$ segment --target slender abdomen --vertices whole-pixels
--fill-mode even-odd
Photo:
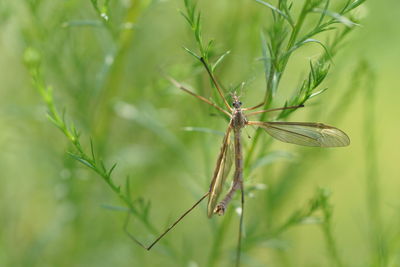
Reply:
[[[241,134],[241,128],[237,128],[239,129],[234,129],[234,136],[235,156],[235,167],[234,180],[235,186],[240,186],[239,182],[240,183],[242,183],[243,179],[243,160],[242,153]]]

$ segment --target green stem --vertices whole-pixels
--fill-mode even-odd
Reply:
[[[289,60],[290,56],[286,56],[288,57],[284,57],[282,67],[278,74],[275,68],[271,68],[271,72],[269,75],[264,100],[265,98],[265,104],[264,109],[268,109],[271,105],[272,99],[270,95],[273,89],[272,87],[275,86],[278,88],[280,83],[281,78]],[[304,4],[302,10],[289,38],[288,44],[286,49],[286,53],[292,49],[294,45],[301,28],[302,28],[303,24],[308,13],[308,5],[310,0],[307,0]],[[249,166],[249,164],[252,160],[260,137],[261,131],[258,130],[255,135],[246,155],[246,159],[244,165],[245,168]],[[264,113],[260,117],[259,121],[264,121],[267,115],[268,114]],[[274,81],[276,74],[278,80],[276,81],[276,85],[274,85]]]
[[[344,266],[338,252],[335,240],[332,234],[330,220],[324,222],[322,226],[323,231],[327,246],[327,249],[329,253],[332,262],[334,266],[338,267],[342,267]]]
[[[371,70],[369,70],[368,80],[366,81],[365,102],[365,115],[364,126],[366,135],[365,144],[366,182],[366,200],[370,226],[371,230],[371,243],[372,255],[376,255],[372,263],[381,266],[387,266],[388,264],[387,246],[383,236],[380,206],[380,195],[379,184],[377,179],[378,175],[378,167],[376,155],[377,155],[375,131],[376,124],[375,113],[375,77]]]
[[[228,229],[231,222],[232,216],[234,213],[233,209],[228,209],[228,211],[224,216],[222,224],[221,224],[215,232],[217,233],[214,236],[213,243],[211,247],[211,252],[208,259],[208,263],[207,266],[212,267],[217,265],[218,267],[218,260],[222,253],[220,252],[222,247],[222,243],[226,235]]]

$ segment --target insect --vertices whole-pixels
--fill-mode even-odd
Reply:
[[[246,126],[256,126],[262,128],[272,137],[280,141],[304,146],[323,147],[340,147],[350,145],[349,137],[344,132],[337,128],[320,123],[298,122],[270,122],[252,121],[247,118],[263,113],[287,109],[294,109],[303,107],[303,105],[248,112],[264,106],[264,103],[248,108],[243,108],[242,103],[236,93],[232,94],[232,104],[230,105],[224,96],[218,82],[215,77],[211,72],[206,62],[200,58],[218,92],[224,103],[226,109],[220,107],[209,100],[193,92],[172,78],[167,77],[176,87],[194,96],[200,100],[212,106],[230,118],[229,123],[223,139],[220,151],[214,170],[209,190],[189,209],[182,215],[167,229],[148,247],[144,246],[136,240],[134,240],[148,250],[149,250],[189,213],[206,198],[208,197],[207,212],[208,218],[216,214],[223,215],[227,207],[237,191],[241,192],[241,210],[240,217],[236,264],[239,265],[240,259],[241,243],[244,213],[243,163],[241,132]],[[221,198],[221,194],[223,186],[229,173],[233,161],[234,163],[234,171],[232,184],[225,196]],[[233,147],[234,161],[229,156],[232,153],[229,148],[231,144],[233,138]]]

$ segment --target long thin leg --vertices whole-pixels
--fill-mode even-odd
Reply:
[[[224,113],[230,117],[231,116],[230,113],[223,109],[217,105],[213,103],[207,99],[191,91],[185,87],[180,83],[171,77],[166,75],[164,76],[176,87],[193,96],[194,96],[199,99],[212,106],[220,111]]]
[[[208,74],[209,75],[219,94],[223,100],[224,104],[225,104],[229,111],[232,111],[232,108],[231,108],[223,94],[218,82],[217,81],[216,77],[214,75],[211,71],[208,65],[204,59],[205,58],[200,58],[200,60],[206,69]]]
[[[255,106],[248,108],[243,108],[242,110],[246,111],[251,110],[252,110],[256,109],[265,105],[265,101],[263,101],[263,102]]]
[[[239,267],[240,265],[241,251],[241,247],[243,231],[244,210],[244,198],[245,200],[244,194],[244,190],[243,183],[240,184],[241,198],[241,210],[239,226],[239,231],[237,248],[236,261],[236,266]]]
[[[247,117],[255,115],[262,113],[276,111],[290,109],[295,109],[300,108],[305,106],[303,105],[298,105],[296,106],[290,106],[286,107],[278,108],[271,109],[258,111],[246,114],[246,118]]]
[[[185,212],[169,227],[159,236],[148,246],[147,247],[137,240],[133,235],[128,232],[127,228],[128,220],[125,223],[125,228],[124,226],[125,231],[132,240],[139,245],[147,250],[151,250],[151,248],[155,245],[171,230],[187,215],[203,201],[209,194],[209,192],[208,192],[203,196],[190,208]],[[129,219],[129,217],[126,218]]]

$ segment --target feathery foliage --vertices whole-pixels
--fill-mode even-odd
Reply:
[[[228,99],[233,91],[246,91],[242,98],[266,101],[263,109],[304,104],[306,108],[259,115],[258,120],[285,120],[294,117],[317,119],[350,131],[356,146],[340,152],[289,147],[275,142],[260,131],[249,130],[244,150],[246,199],[245,235],[243,241],[242,266],[356,266],[396,266],[399,235],[395,222],[388,223],[382,183],[384,169],[380,169],[377,106],[382,95],[375,80],[375,70],[358,56],[346,54],[346,48],[355,50],[350,42],[362,28],[359,13],[365,9],[365,0],[315,0],[293,1],[284,0],[224,1],[111,1],[107,0],[71,1],[30,0],[18,3],[6,2],[0,4],[0,25],[6,34],[20,35],[2,43],[20,59],[22,49],[25,65],[34,87],[45,103],[48,119],[63,135],[54,133],[41,122],[42,109],[36,107],[38,99],[23,102],[29,112],[24,109],[17,114],[12,104],[19,94],[5,94],[6,125],[19,134],[21,145],[33,148],[18,151],[18,166],[28,166],[14,170],[8,166],[9,154],[7,130],[3,133],[5,152],[0,164],[9,178],[1,192],[6,201],[0,205],[5,215],[1,222],[5,232],[0,262],[6,266],[80,265],[91,266],[156,266],[162,264],[168,266],[232,266],[236,244],[239,200],[235,199],[223,217],[207,220],[203,205],[170,233],[150,252],[145,251],[123,235],[121,228],[136,242],[145,247],[207,190],[225,121],[211,113],[200,103],[171,86],[160,73],[159,69],[193,85],[194,90],[219,106],[224,106],[215,84]],[[349,187],[357,200],[359,190],[365,195],[365,211],[355,219],[360,233],[351,230],[348,213],[361,212]],[[28,87],[23,79],[15,79],[11,84],[3,71],[4,89]],[[346,177],[346,186],[330,186],[326,180],[334,177],[339,184]],[[358,189],[360,174],[358,170],[365,172],[364,189]],[[16,247],[4,246],[8,240],[16,240],[23,245]],[[22,114],[31,120],[29,125],[18,124]],[[18,199],[27,204],[27,208],[11,205]],[[358,137],[358,128],[367,133],[364,139]],[[352,195],[344,205],[343,192]],[[27,222],[15,214],[20,209]],[[65,158],[59,153],[69,147]],[[10,16],[19,11],[21,16]],[[19,77],[27,76],[20,70]],[[18,182],[24,185],[13,187]]]

